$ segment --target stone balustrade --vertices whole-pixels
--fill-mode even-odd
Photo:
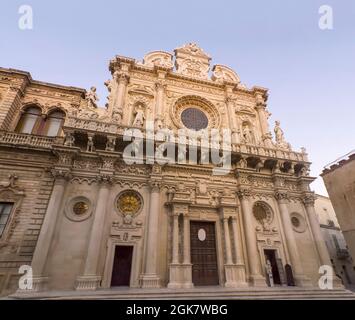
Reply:
[[[19,146],[17,145],[45,148],[51,148],[53,144],[58,144],[62,143],[62,138],[41,136],[28,134],[24,134],[12,132],[0,131],[0,143],[2,143]]]
[[[270,147],[267,147],[260,145],[240,144],[232,143],[232,152],[268,158],[275,158],[293,161],[308,162],[308,158],[306,153],[302,152],[297,152],[287,149],[274,148]],[[97,119],[85,119],[73,117],[68,117],[64,125],[65,130],[74,131],[91,131],[101,135],[109,134],[118,135],[123,135],[125,129],[129,129],[134,127],[130,127]],[[142,130],[143,136],[145,135],[145,128],[136,128]]]

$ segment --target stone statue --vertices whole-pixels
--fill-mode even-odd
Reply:
[[[91,87],[89,92],[86,93],[86,99],[88,102],[89,109],[90,108],[97,108],[97,101],[99,100],[96,91],[96,87]]]
[[[267,259],[266,262],[266,267],[265,265],[266,271],[266,273],[268,277],[270,286],[273,287],[274,285],[272,270],[272,268],[271,263],[269,259]]]
[[[65,140],[64,145],[67,146],[72,147],[75,141],[75,138],[73,134],[69,132],[65,133]]]
[[[88,138],[87,146],[87,150],[85,151],[90,152],[94,152],[95,150],[93,139],[92,135],[91,137],[90,135]]]
[[[142,106],[139,106],[136,111],[135,114],[135,118],[132,125],[135,127],[143,127],[145,118],[144,112]]]
[[[250,129],[248,124],[244,124],[242,130],[242,139],[244,143],[249,144],[253,143],[253,137],[251,129]]]
[[[275,126],[274,131],[275,135],[276,145],[281,148],[287,149],[291,149],[291,145],[286,141],[284,137],[284,133],[280,126],[280,121],[275,121]]]
[[[279,121],[275,121],[275,127],[274,129],[276,142],[277,144],[281,144],[285,142],[284,135],[284,133],[280,126],[280,122]]]

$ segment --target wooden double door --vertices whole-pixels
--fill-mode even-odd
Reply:
[[[219,280],[217,262],[215,227],[215,223],[211,222],[191,221],[190,224],[191,257],[192,269],[192,281],[195,286],[214,285],[219,285]]]

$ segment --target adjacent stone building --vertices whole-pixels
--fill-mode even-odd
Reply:
[[[322,176],[327,190],[337,216],[337,220],[339,221],[340,227],[343,233],[351,255],[354,260],[355,258],[355,150],[354,150],[345,156],[328,165],[323,171]]]
[[[329,198],[318,194],[315,203],[315,208],[319,221],[324,239],[326,243],[333,267],[336,275],[341,278],[344,285],[349,288],[353,288],[355,284],[355,269],[354,262],[349,253],[348,247],[341,230],[334,210],[331,202]]]
[[[33,265],[33,290],[93,290],[118,286],[141,288],[190,288],[194,286],[250,287],[270,284],[270,274],[275,285],[317,286],[319,265],[331,264],[314,209],[315,196],[308,186],[315,179],[309,176],[310,163],[304,150],[295,152],[286,141],[279,122],[274,126],[275,140],[268,127],[267,89],[260,87],[247,88],[232,69],[223,65],[211,65],[211,57],[195,44],[187,44],[171,53],[162,51],[147,53],[142,62],[118,55],[108,63],[112,78],[106,82],[108,97],[106,106],[98,106],[95,87],[89,90],[52,84],[33,80],[28,72],[0,68],[0,292],[7,294],[18,290],[19,268],[23,265]],[[216,129],[214,135],[220,137],[230,129],[231,144],[212,141],[203,146],[199,138],[173,141],[180,128],[190,133]],[[141,141],[133,140],[132,158],[140,147],[145,147],[143,163],[129,164],[124,158],[124,150],[132,143],[122,138],[126,128],[134,128],[143,133]],[[185,145],[187,140],[193,147],[187,151],[179,148],[168,163],[160,164],[148,155],[147,146],[165,158],[164,143],[175,148]],[[154,134],[164,128],[173,132],[172,140],[154,139]],[[219,164],[209,162],[210,150],[224,151]],[[197,161],[190,161],[194,150],[198,156]],[[231,167],[226,169],[224,164],[229,159]],[[147,123],[154,123],[153,128],[148,129]]]

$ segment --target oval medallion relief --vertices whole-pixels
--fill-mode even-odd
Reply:
[[[198,230],[198,239],[201,241],[205,241],[206,239],[206,232],[205,230],[201,228],[201,229]]]

